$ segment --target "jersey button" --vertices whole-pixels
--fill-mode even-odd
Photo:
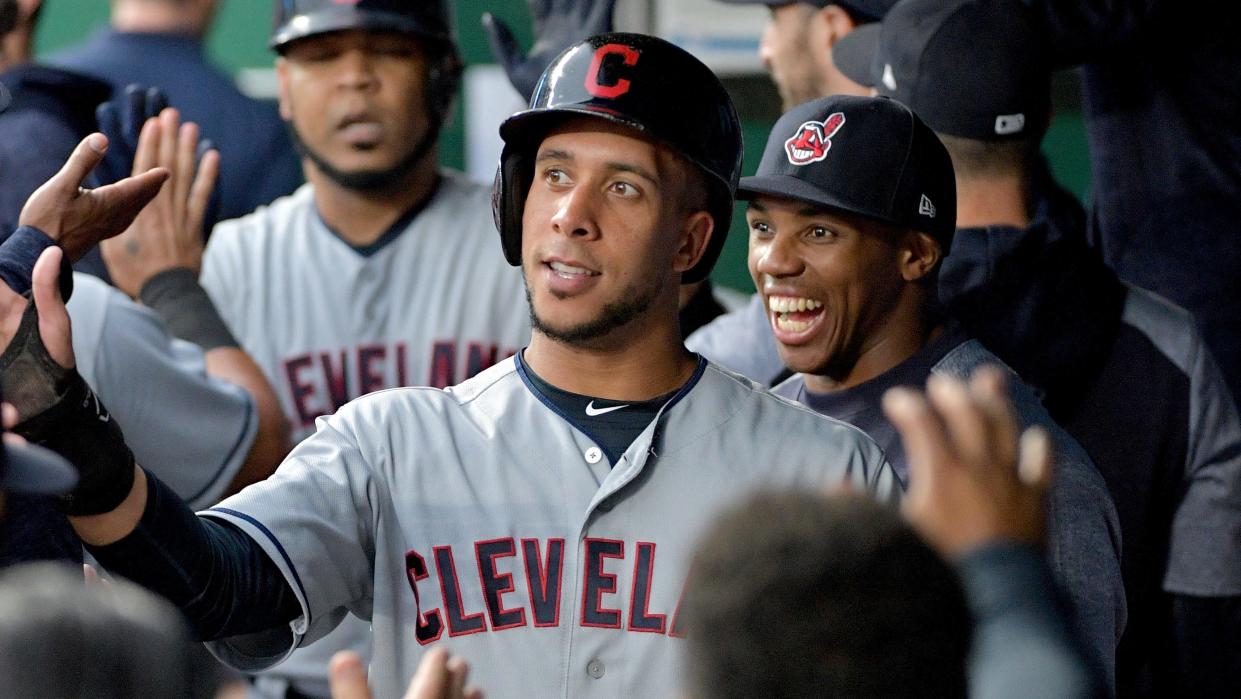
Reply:
[[[587,666],[587,674],[594,679],[599,679],[603,677],[606,671],[604,664],[599,659],[594,659],[589,662]]]
[[[602,450],[596,446],[592,446],[584,452],[584,457],[588,464],[596,464],[602,459],[603,455]]]

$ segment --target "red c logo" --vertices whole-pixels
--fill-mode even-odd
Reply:
[[[585,87],[589,93],[597,97],[609,99],[614,99],[628,92],[632,82],[627,79],[619,79],[612,85],[605,85],[599,81],[600,73],[604,59],[610,55],[622,56],[624,65],[631,66],[636,65],[639,58],[639,52],[631,47],[621,44],[614,43],[601,46],[595,51],[589,71],[585,79]]]

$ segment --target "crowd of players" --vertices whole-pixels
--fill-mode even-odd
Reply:
[[[530,2],[537,43],[526,54],[499,18],[482,19],[497,59],[531,107],[501,127],[505,148],[494,189],[439,166],[438,140],[463,71],[445,3],[297,0],[274,3],[279,112],[245,98],[202,57],[215,0],[112,0],[112,26],[79,47],[36,63],[30,53],[40,0],[0,0],[5,110],[0,116],[0,375],[7,433],[0,471],[0,605],[0,692],[7,696],[397,696],[474,696],[467,674],[490,696],[1232,696],[1241,685],[1241,420],[1233,396],[1241,380],[1241,316],[1232,311],[1241,259],[1228,237],[1241,219],[1241,147],[1231,14],[1203,22],[1161,2],[973,0],[772,2],[760,53],[785,103],[752,176],[740,179],[740,126],[725,90],[696,59],[657,39],[610,32],[614,1]],[[1052,117],[1052,70],[1082,67],[1093,181],[1089,213],[1055,181],[1039,149]],[[729,313],[707,281],[736,200],[745,202],[754,297]],[[208,643],[227,672],[188,638]]]

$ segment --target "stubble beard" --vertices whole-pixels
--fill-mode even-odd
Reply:
[[[310,160],[323,175],[345,189],[366,193],[377,193],[391,190],[401,185],[420,164],[435,136],[433,132],[426,134],[422,142],[391,167],[383,169],[348,171],[337,168],[302,139],[291,122],[286,122],[287,130],[296,149],[304,157]]]
[[[620,300],[605,303],[595,318],[567,328],[555,326],[540,317],[536,311],[528,283],[525,287],[532,329],[555,341],[574,347],[589,347],[616,330],[625,326],[644,313],[651,307],[658,294],[658,289],[652,288],[645,292],[635,287],[628,287],[620,296]]]

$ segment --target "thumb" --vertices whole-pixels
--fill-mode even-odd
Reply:
[[[75,366],[72,344],[70,322],[66,306],[61,296],[59,281],[63,251],[57,245],[46,249],[37,260],[32,273],[32,293],[39,320],[39,334],[48,353],[55,362],[64,368],[71,368]]]
[[[82,183],[103,158],[108,148],[108,139],[100,133],[92,133],[82,140],[74,150],[60,171],[49,180],[49,184],[60,190],[73,190],[79,187]]]
[[[1041,493],[1046,493],[1050,487],[1053,475],[1053,448],[1048,433],[1040,427],[1030,427],[1020,437],[1018,475],[1023,483]]]
[[[371,694],[367,684],[366,671],[361,659],[357,654],[351,651],[341,651],[332,656],[329,666],[329,678],[330,692],[332,699],[371,699]]]
[[[522,52],[513,33],[507,24],[489,12],[483,15],[481,21],[486,32],[490,50],[494,59],[505,68],[506,73],[512,76],[514,70],[521,65]]]

